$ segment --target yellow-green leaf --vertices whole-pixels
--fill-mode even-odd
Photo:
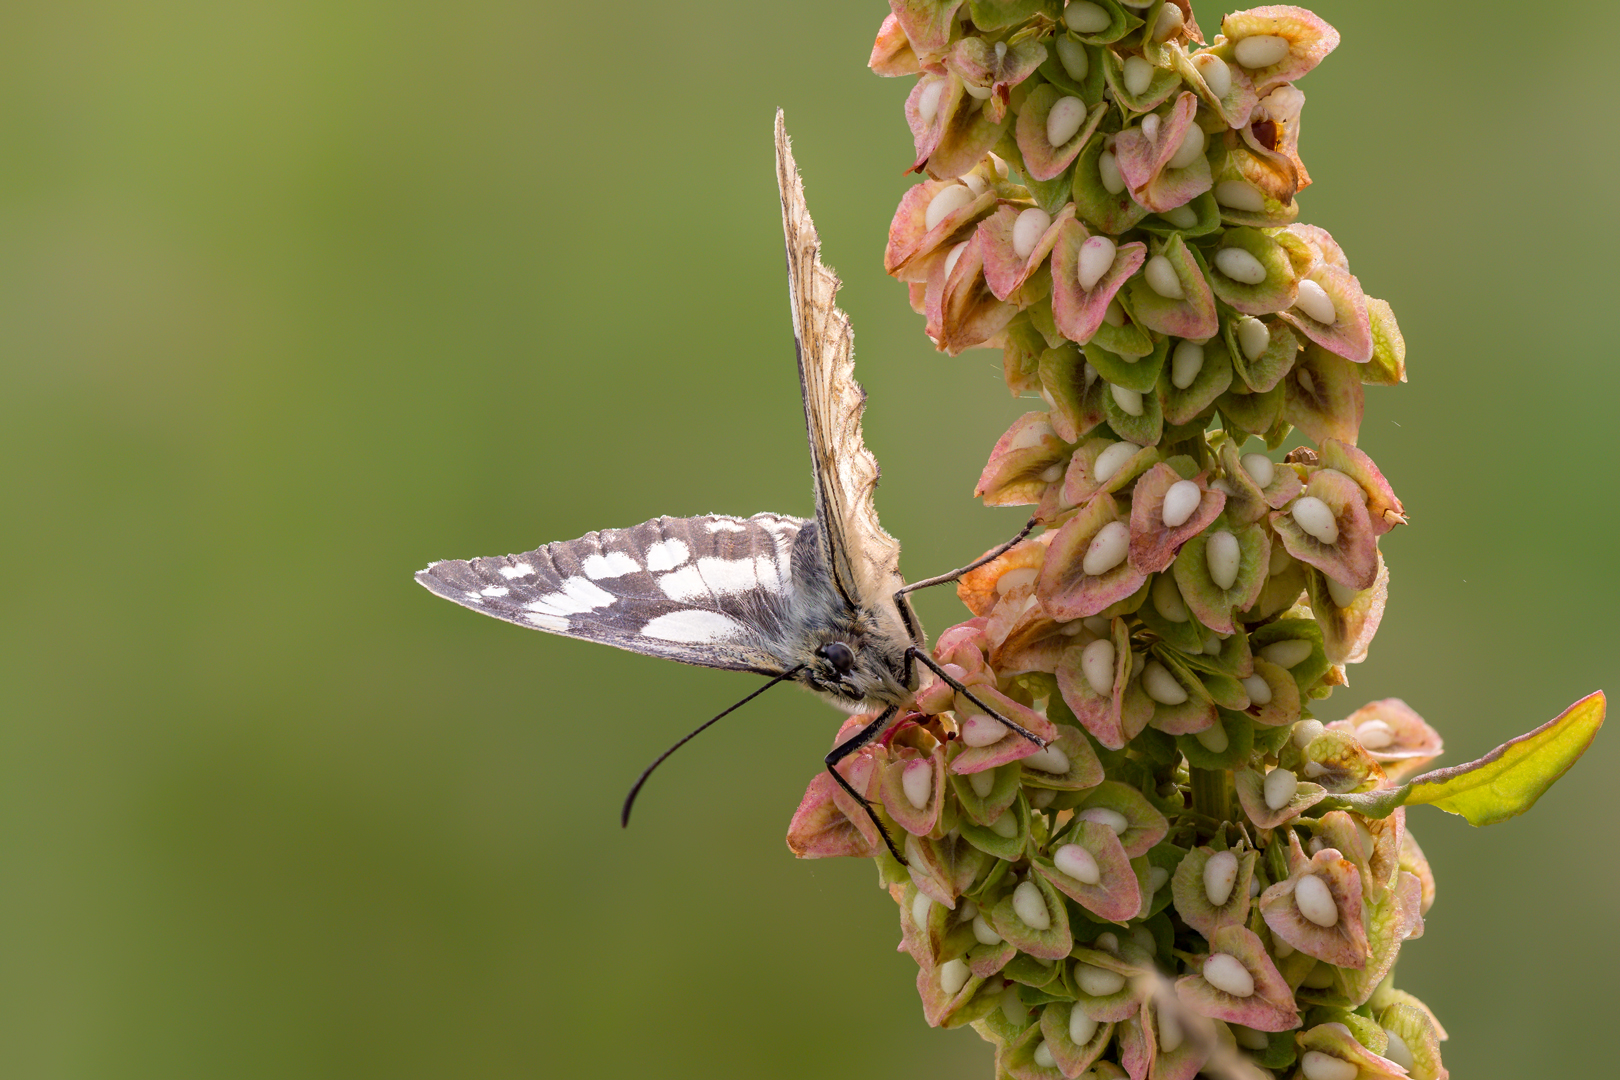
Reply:
[[[1596,692],[1578,701],[1553,720],[1502,745],[1476,761],[1423,774],[1411,782],[1404,801],[1407,805],[1428,803],[1466,818],[1474,826],[1492,824],[1525,812],[1577,760],[1590,744],[1604,721],[1606,700],[1603,692]]]

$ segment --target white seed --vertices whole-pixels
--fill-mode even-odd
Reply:
[[[1103,932],[1094,939],[1093,946],[1098,949],[1118,955],[1119,942],[1115,934],[1111,932]]]
[[[1149,661],[1144,668],[1142,679],[1143,688],[1149,698],[1161,704],[1176,705],[1184,703],[1188,698],[1188,692],[1159,661]]]
[[[1204,867],[1202,876],[1205,894],[1210,904],[1217,908],[1225,905],[1230,898],[1238,876],[1239,864],[1237,856],[1232,851],[1220,851],[1211,856]]]
[[[1125,987],[1125,977],[1121,974],[1079,961],[1075,968],[1075,980],[1078,988],[1088,996],[1099,997],[1107,996],[1118,992]]]
[[[1133,96],[1140,96],[1148,90],[1154,74],[1153,66],[1145,59],[1139,56],[1131,56],[1126,59],[1123,66],[1123,83],[1127,92]]]
[[[1374,718],[1360,725],[1355,730],[1356,739],[1368,750],[1377,750],[1386,748],[1394,742],[1394,732],[1386,722]]]
[[[1069,1028],[1069,1035],[1072,1042],[1077,1046],[1083,1046],[1091,1041],[1094,1036],[1099,1025],[1097,1021],[1091,1018],[1077,1006],[1072,1008],[1070,1015]]]
[[[1089,72],[1089,56],[1084,46],[1079,42],[1066,36],[1059,36],[1056,40],[1055,45],[1060,63],[1070,78],[1076,82],[1084,81]]]
[[[1032,808],[1042,811],[1054,802],[1058,793],[1052,789],[1039,789],[1030,794],[1029,801]]]
[[[1042,236],[1051,225],[1051,216],[1040,207],[1031,207],[1021,212],[1015,220],[1012,237],[1014,250],[1019,258],[1027,258],[1034,250]]]
[[[1039,888],[1032,882],[1026,880],[1018,885],[1013,894],[1012,906],[1017,917],[1026,925],[1035,930],[1045,930],[1050,928],[1051,917],[1044,898]]]
[[[1236,581],[1241,564],[1241,546],[1234,534],[1222,528],[1210,536],[1206,546],[1206,565],[1212,581],[1223,591],[1231,588]]]
[[[1003,41],[999,41],[995,43],[994,49],[998,65],[1004,62],[1008,49],[1007,43]]]
[[[903,792],[908,802],[916,809],[921,810],[929,804],[932,795],[933,769],[931,762],[923,759],[917,759],[907,763],[903,770],[901,779]]]
[[[1266,324],[1253,317],[1244,317],[1237,323],[1237,335],[1240,348],[1249,360],[1256,360],[1266,352],[1270,343],[1270,332]]]
[[[945,265],[945,277],[948,279],[951,275],[956,265],[968,245],[968,241],[964,241],[957,244],[951,249],[946,258]]]
[[[1010,451],[1029,448],[1041,445],[1045,438],[1055,436],[1055,432],[1049,423],[1043,421],[1034,423],[1023,429],[1013,440],[1009,447]]]
[[[1018,836],[1020,830],[1016,814],[1009,810],[996,818],[989,826],[992,832],[1004,839],[1012,839]]]
[[[994,789],[996,777],[992,769],[969,774],[969,786],[980,799],[987,799]]]
[[[1300,879],[1295,889],[1295,902],[1302,915],[1317,926],[1328,928],[1335,926],[1339,919],[1339,908],[1327,884],[1316,874],[1307,874]]]
[[[1054,855],[1054,863],[1057,869],[1068,876],[1087,884],[1094,885],[1099,883],[1101,878],[1100,869],[1095,859],[1087,849],[1077,844],[1067,844],[1059,848]]]
[[[1202,976],[1211,986],[1234,997],[1245,998],[1252,996],[1255,990],[1254,978],[1246,967],[1235,957],[1227,953],[1215,952],[1208,957],[1202,966]]]
[[[1286,548],[1280,541],[1272,544],[1268,562],[1268,576],[1274,577],[1284,572],[1293,560]]]
[[[931,231],[953,212],[971,203],[975,197],[972,191],[961,183],[955,183],[942,189],[932,197],[925,212],[925,228]]]
[[[1180,32],[1184,24],[1184,17],[1180,9],[1172,4],[1166,3],[1154,25],[1152,37],[1155,42],[1165,42]]]
[[[1061,775],[1069,772],[1071,763],[1066,753],[1056,745],[1050,745],[1036,753],[1021,759],[1021,764],[1048,773]]]
[[[1257,486],[1263,489],[1269,487],[1275,477],[1275,465],[1266,455],[1259,453],[1252,453],[1241,456],[1240,465]]]
[[[1092,468],[1092,474],[1098,484],[1105,483],[1120,471],[1126,462],[1141,449],[1135,444],[1121,441],[1112,443],[1100,452]]]
[[[979,909],[971,900],[961,899],[954,911],[956,922],[961,923],[971,922],[974,917],[978,915]]]
[[[919,96],[917,103],[918,113],[924,124],[931,124],[937,115],[939,103],[943,92],[947,84],[947,80],[939,79],[929,84]]]
[[[1242,66],[1253,69],[1267,67],[1279,62],[1288,56],[1290,51],[1290,42],[1285,38],[1273,35],[1256,35],[1239,39],[1233,49],[1234,58]]]
[[[1266,280],[1267,274],[1265,267],[1252,253],[1240,247],[1222,247],[1215,253],[1214,262],[1217,269],[1227,277],[1240,283],[1252,285],[1259,284]]]
[[[1141,131],[1149,143],[1157,142],[1161,123],[1160,116],[1151,113],[1143,118],[1141,125]]]
[[[1223,725],[1218,722],[1213,726],[1206,730],[1195,733],[1194,738],[1207,750],[1213,754],[1222,754],[1229,748],[1229,738]]]
[[[1090,643],[1083,648],[1081,655],[1081,668],[1088,684],[1097,695],[1105,697],[1111,695],[1115,676],[1116,652],[1113,642],[1104,638]]]
[[[1003,939],[990,923],[985,918],[981,912],[973,917],[972,924],[974,936],[979,943],[986,945],[996,945],[1001,943]]]
[[[1316,321],[1331,326],[1336,322],[1337,314],[1332,299],[1317,282],[1307,279],[1299,281],[1297,298],[1294,307]]]
[[[1177,228],[1185,230],[1193,228],[1198,222],[1198,213],[1189,205],[1185,204],[1162,212],[1158,215]]]
[[[1181,480],[1170,486],[1165,495],[1161,515],[1164,526],[1173,529],[1179,527],[1187,522],[1198,508],[1202,500],[1203,493],[1197,482],[1190,480]]]
[[[1251,184],[1238,180],[1223,180],[1215,185],[1214,194],[1218,204],[1234,209],[1251,212],[1262,212],[1265,208],[1265,200],[1263,194]]]
[[[1088,34],[1100,32],[1109,28],[1112,21],[1110,13],[1099,5],[1081,0],[1074,0],[1064,9],[1063,18],[1068,28],[1078,33]]]
[[[1061,463],[1054,463],[1042,471],[1039,475],[1039,479],[1046,483],[1054,483],[1063,478],[1065,471],[1065,466]]]
[[[1386,1028],[1385,1032],[1388,1040],[1388,1045],[1381,1056],[1400,1065],[1410,1073],[1415,1068],[1415,1058],[1409,1046],[1399,1034],[1392,1030]]]
[[[1360,592],[1331,578],[1327,578],[1327,587],[1333,604],[1342,609],[1351,607],[1359,596]]]
[[[1111,385],[1110,389],[1115,403],[1126,414],[1132,416],[1142,416],[1144,412],[1143,397],[1141,393],[1116,385]]]
[[[938,973],[941,989],[948,997],[953,996],[961,990],[967,983],[971,974],[970,970],[965,962],[960,959],[953,959],[940,966]]]
[[[1168,573],[1160,573],[1154,580],[1151,594],[1154,606],[1161,616],[1171,622],[1178,623],[1186,622],[1190,617],[1190,613],[1172,575]]]
[[[1361,1074],[1358,1066],[1341,1058],[1312,1050],[1305,1053],[1301,1059],[1301,1068],[1306,1080],[1355,1080]]]
[[[1066,144],[1079,132],[1085,121],[1087,114],[1086,105],[1079,97],[1066,96],[1055,102],[1047,116],[1046,131],[1049,144],[1053,147],[1060,147]]]
[[[1172,353],[1171,360],[1171,382],[1178,389],[1188,389],[1197,378],[1203,367],[1205,357],[1203,345],[1197,342],[1183,340],[1178,343]]]
[[[1298,383],[1305,392],[1309,395],[1315,395],[1316,391],[1314,380],[1309,370],[1302,366],[1295,368],[1294,374]]]
[[[1055,1068],[1056,1064],[1054,1056],[1045,1039],[1043,1039],[1038,1042],[1032,1055],[1032,1059],[1037,1066],[1044,1068]]]
[[[968,187],[976,197],[985,193],[988,188],[986,181],[978,174],[970,172],[958,178],[959,182]]]
[[[919,891],[914,899],[911,908],[911,915],[913,923],[918,927],[922,927],[926,925],[933,902],[932,898],[925,893]]]
[[[1323,544],[1330,545],[1337,543],[1339,532],[1335,513],[1323,501],[1313,496],[1300,497],[1294,504],[1291,511],[1294,521],[1305,531]]]
[[[1119,194],[1125,190],[1125,182],[1122,174],[1118,166],[1115,154],[1110,150],[1104,150],[1099,157],[1099,174],[1102,185],[1109,194]]]
[[[1323,733],[1325,729],[1323,724],[1317,720],[1312,719],[1298,722],[1294,725],[1292,738],[1296,747],[1303,749]]]
[[[1231,87],[1231,74],[1228,65],[1219,56],[1204,54],[1197,57],[1196,62],[1199,71],[1212,94],[1219,100],[1226,97]]]
[[[978,100],[987,100],[991,95],[993,91],[991,87],[987,86],[981,86],[973,83],[965,82],[963,86],[964,91],[970,96]]]
[[[1032,585],[1038,580],[1039,570],[1034,567],[1023,567],[1007,571],[998,578],[994,589],[998,595],[1004,595],[1018,589]]]
[[[1218,656],[1222,650],[1222,639],[1212,631],[1205,631],[1201,653],[1210,656]]]
[[[1284,122],[1292,122],[1300,116],[1305,99],[1304,93],[1291,85],[1284,85],[1274,90],[1260,101],[1262,106],[1273,120]]]
[[[1239,1024],[1230,1024],[1230,1028],[1238,1045],[1246,1049],[1255,1050],[1266,1050],[1269,1045],[1269,1038],[1266,1033]]]
[[[1272,770],[1266,775],[1263,785],[1264,800],[1269,809],[1276,811],[1287,805],[1293,798],[1297,791],[1299,781],[1297,775],[1290,770],[1279,767]]]
[[[1294,947],[1279,936],[1273,935],[1272,946],[1274,956],[1278,959],[1285,959],[1296,951]]]
[[[1091,821],[1106,826],[1117,835],[1121,835],[1129,829],[1130,825],[1129,819],[1119,811],[1107,807],[1097,806],[1087,808],[1079,813],[1077,817],[1083,820]]]
[[[1081,246],[1077,262],[1078,268],[1077,278],[1081,289],[1089,292],[1112,266],[1117,252],[1116,244],[1108,236],[1096,235],[1087,239]]]
[[[1169,299],[1185,299],[1185,293],[1174,266],[1165,255],[1157,255],[1149,259],[1143,271],[1144,279],[1152,290],[1162,297]]]
[[[1313,644],[1307,639],[1289,639],[1268,644],[1259,650],[1259,655],[1266,660],[1281,667],[1290,669],[1307,659],[1313,651]]]
[[[1007,730],[1000,722],[986,715],[976,714],[968,717],[961,730],[961,737],[964,744],[970,747],[980,747],[993,745],[1005,737]]]
[[[1162,866],[1152,865],[1149,870],[1149,889],[1154,892],[1163,887],[1170,879],[1170,872]]]
[[[1180,1024],[1170,1012],[1161,1010],[1156,1015],[1156,1025],[1159,1037],[1159,1050],[1164,1053],[1173,1053],[1182,1043],[1185,1037],[1184,1032]]]
[[[1088,576],[1100,576],[1125,562],[1129,546],[1129,528],[1122,522],[1114,521],[1106,524],[1094,535],[1082,560],[1082,570]]]
[[[1195,123],[1191,123],[1188,127],[1178,148],[1168,162],[1169,167],[1178,169],[1187,167],[1204,156],[1206,145],[1205,132]],[[1172,10],[1167,4],[1166,10]]]
[[[1241,682],[1252,705],[1258,705],[1263,706],[1271,702],[1273,695],[1270,687],[1263,676],[1256,674],[1243,678]]]
[[[1124,310],[1117,298],[1110,300],[1104,311],[1103,321],[1108,325],[1115,328],[1123,327],[1125,320]],[[1090,381],[1088,380],[1087,386],[1089,390]],[[1089,363],[1086,368],[1090,369]]]

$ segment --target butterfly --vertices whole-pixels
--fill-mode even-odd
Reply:
[[[660,517],[626,529],[604,530],[516,555],[434,562],[415,579],[439,597],[511,623],[690,664],[767,675],[770,681],[672,746],[645,770],[626,799],[621,820],[627,824],[633,801],[652,770],[686,741],[781,680],[797,682],[850,713],[878,715],[824,758],[833,777],[877,825],[890,851],[903,860],[874,811],[838,771],[837,762],[880,736],[920,688],[920,664],[982,710],[1039,747],[1044,742],[979,700],[933,660],[908,592],[953,581],[1010,548],[1036,525],[1033,519],[1017,537],[957,571],[907,585],[899,570],[900,545],[879,523],[873,496],[881,472],[861,433],[865,394],[853,377],[853,333],[848,317],[834,302],[841,281],[821,260],[819,238],[806,205],[800,176],[779,110],[775,126],[776,161],[786,248],[790,304],[812,467],[816,517],[805,519],[783,515]]]

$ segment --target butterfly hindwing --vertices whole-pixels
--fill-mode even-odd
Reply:
[[[825,561],[839,591],[851,606],[883,611],[893,607],[890,599],[904,583],[899,571],[899,543],[880,526],[873,499],[880,472],[877,461],[864,444],[861,427],[866,395],[853,376],[853,337],[849,317],[834,302],[841,283],[835,273],[821,262],[819,238],[805,201],[801,178],[786,134],[782,112],[777,112],[775,133],[777,165],[787,257],[790,301],[813,468],[819,531]]]
[[[476,611],[524,626],[697,665],[777,675],[784,668],[768,645],[777,638],[792,594],[791,553],[803,519],[762,513],[746,519],[714,515],[686,518],[660,517],[630,528],[593,532],[575,540],[552,543],[521,555],[437,562],[417,574],[417,580],[434,593]]]

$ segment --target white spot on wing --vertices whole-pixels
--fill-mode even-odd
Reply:
[[[484,598],[479,592],[468,592],[464,594],[466,600],[473,603],[482,603]]]
[[[640,571],[640,567],[632,557],[622,551],[588,555],[582,562],[582,568],[586,576],[594,580],[615,578]]]
[[[558,632],[567,632],[570,623],[566,618],[555,615],[537,612],[532,612],[524,617],[532,624],[542,629]]]
[[[701,610],[683,610],[660,615],[647,623],[640,632],[643,636],[682,643],[706,643],[733,639],[747,635],[747,628],[741,623],[721,613]]]
[[[783,587],[775,560],[769,556],[757,556],[753,561],[755,565],[755,572],[759,586],[774,593],[781,592]]]
[[[715,519],[708,522],[706,526],[709,532],[713,533],[726,532],[738,533],[747,531],[746,526],[738,522],[725,519]]]
[[[647,570],[653,572],[670,570],[685,563],[690,556],[690,550],[685,542],[677,538],[669,538],[650,545],[647,550]]]
[[[498,572],[505,578],[510,579],[532,575],[535,571],[531,564],[524,562],[519,562],[510,567],[501,567]]]
[[[758,587],[754,558],[734,559],[708,558],[697,559],[696,569],[710,590],[717,595],[749,592]]]
[[[612,605],[616,598],[584,577],[576,576],[564,580],[559,591],[546,594],[526,606],[529,610],[563,615],[587,612]]]
[[[488,597],[503,597],[509,594],[509,589],[505,587],[492,586],[481,589],[481,595]]]
[[[679,601],[685,601],[707,597],[709,590],[697,568],[693,567],[686,568],[662,575],[658,580],[659,588],[670,598]]]

